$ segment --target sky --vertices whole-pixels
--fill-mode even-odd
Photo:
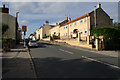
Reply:
[[[73,19],[77,18],[81,16],[94,10],[94,6],[97,6],[98,2],[2,2],[4,3],[0,4],[1,6],[5,3],[8,8],[9,6],[10,12],[10,14],[14,16],[16,16],[16,12],[19,12],[18,16],[18,20],[19,26],[21,29],[22,25],[26,25],[27,27],[26,39],[30,34],[33,33],[44,24],[47,19],[51,25],[53,25],[57,22],[60,22],[66,19],[66,16],[71,17]],[[113,21],[118,21],[118,2],[101,2],[101,5],[104,11],[113,19],[115,20]]]

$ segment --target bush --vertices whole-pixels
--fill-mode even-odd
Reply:
[[[92,29],[91,31],[91,35],[96,37],[101,36],[105,36],[103,37],[107,39],[110,38],[120,38],[120,29],[118,29],[114,27],[110,26],[112,27],[107,27],[96,29]]]
[[[53,35],[53,39],[59,39],[59,37],[55,35]]]
[[[96,29],[92,29],[91,32],[91,36],[99,37],[100,36],[104,36],[104,40],[106,45],[112,48],[115,47],[113,48],[117,48],[115,46],[119,47],[116,45],[119,44],[120,44],[120,29],[112,26],[108,26],[110,27],[105,27]]]
[[[2,26],[0,23],[0,29],[2,29],[2,34],[3,34],[7,31],[8,27],[8,25],[3,23],[2,22]]]
[[[49,34],[48,36],[44,36],[43,38],[47,38],[50,37]]]

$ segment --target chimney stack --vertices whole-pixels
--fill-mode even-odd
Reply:
[[[49,21],[45,21],[45,23],[49,23]]]
[[[68,20],[68,16],[67,15],[66,20]]]
[[[100,1],[97,6],[97,8],[101,8],[101,6]]]
[[[60,24],[56,23],[56,27],[57,26]]]
[[[69,18],[69,21],[71,21],[71,18]]]
[[[5,4],[3,4],[3,8],[5,8]]]
[[[9,13],[9,8],[7,8],[6,9],[5,4],[3,4],[2,13]]]

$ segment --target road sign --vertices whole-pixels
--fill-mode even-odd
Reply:
[[[22,31],[25,32],[27,31],[27,26],[22,26]]]

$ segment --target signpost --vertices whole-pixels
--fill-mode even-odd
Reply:
[[[25,46],[25,37],[27,29],[27,26],[22,26],[22,30],[24,33],[24,48]]]

